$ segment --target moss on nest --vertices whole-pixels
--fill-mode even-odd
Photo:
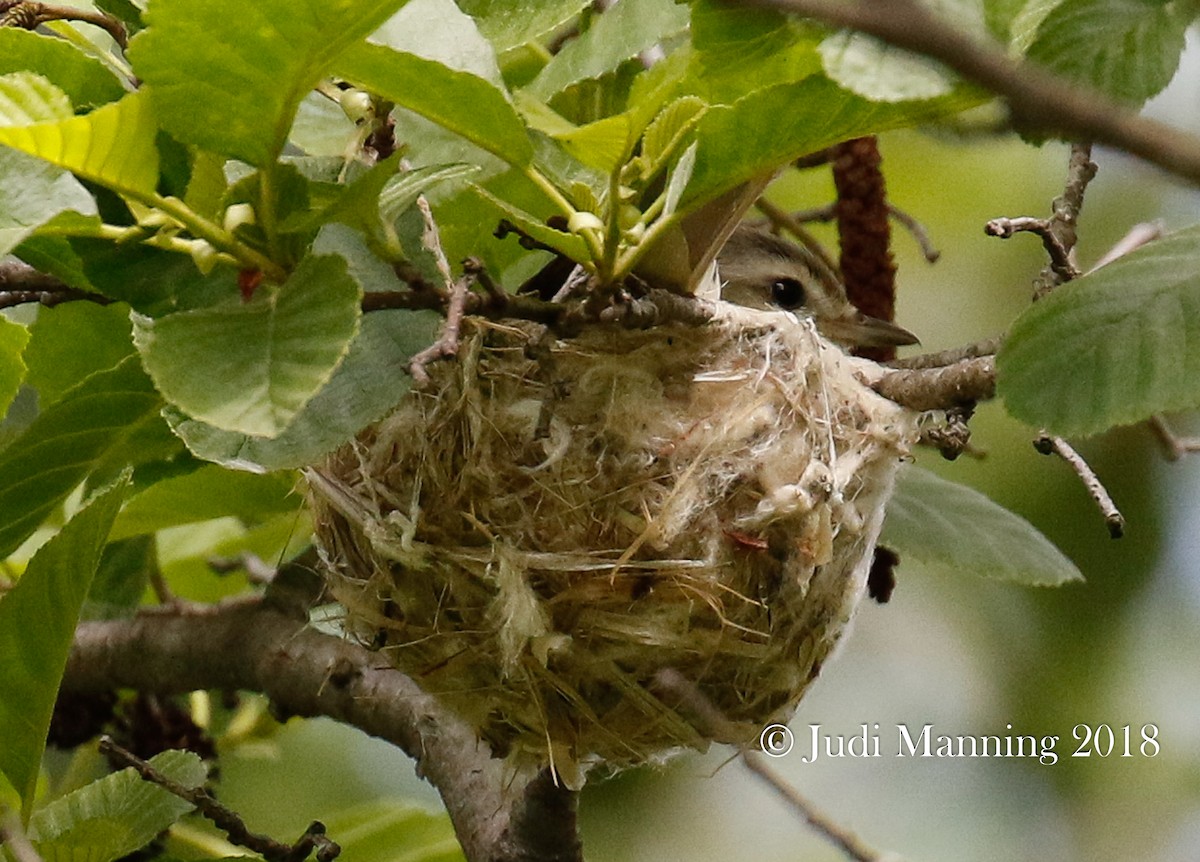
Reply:
[[[666,666],[679,670],[743,731],[739,743],[754,739],[764,723],[787,718],[837,641],[859,600],[896,467],[915,436],[914,418],[855,379],[856,363],[791,316],[722,305],[709,327],[660,327],[646,331],[600,328],[561,342],[534,326],[469,321],[458,361],[435,366],[431,384],[409,394],[396,411],[309,473],[310,492],[333,590],[348,612],[348,628],[474,724],[514,765],[551,765],[573,786],[594,762],[617,767],[645,762],[681,746],[703,748],[707,742],[682,713],[653,692],[653,677]]]

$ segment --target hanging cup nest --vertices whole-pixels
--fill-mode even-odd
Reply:
[[[709,326],[663,326],[641,331],[597,326],[570,340],[556,340],[536,325],[468,319],[458,361],[431,367],[432,383],[409,393],[396,411],[308,473],[313,508],[334,594],[347,609],[349,629],[463,716],[513,765],[551,766],[574,787],[590,764],[635,765],[682,747],[705,748],[707,740],[672,699],[653,686],[657,672],[672,667],[697,686],[739,731],[733,742],[751,742],[767,722],[787,719],[843,632],[861,596],[896,469],[916,436],[915,416],[871,391],[854,374],[864,368],[791,315],[719,304]]]

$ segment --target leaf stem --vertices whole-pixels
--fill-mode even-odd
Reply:
[[[628,276],[642,259],[655,245],[661,236],[676,226],[680,219],[677,211],[669,215],[658,219],[650,225],[637,244],[632,247],[619,257],[615,264],[612,276],[615,282]]]
[[[608,214],[602,259],[599,263],[598,274],[602,282],[609,283],[615,271],[619,248],[621,233],[620,220],[621,212],[620,189],[620,172],[619,167],[610,173],[608,195]]]
[[[261,170],[259,176],[259,205],[255,208],[259,224],[262,228],[266,238],[268,253],[272,259],[279,259],[279,239],[276,215],[278,190],[277,191],[276,172],[277,162],[273,162]]]
[[[569,221],[578,211],[550,180],[532,165],[522,167],[523,174],[542,191]],[[585,228],[578,232],[587,246],[589,254],[593,260],[599,264],[604,258],[603,244],[593,228]]]
[[[39,236],[50,236],[92,238],[109,240],[115,242],[124,242],[144,233],[144,228],[138,225],[128,226],[111,225],[106,223],[102,223],[98,225],[76,226],[64,226],[44,225],[36,229],[35,233]]]
[[[227,253],[248,268],[260,270],[270,280],[280,282],[286,281],[287,273],[279,264],[259,251],[240,241],[229,232],[195,212],[178,198],[155,195],[145,195],[143,202],[155,207],[180,222],[196,237],[206,240],[219,250]]]

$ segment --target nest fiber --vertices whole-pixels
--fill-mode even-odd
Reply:
[[[457,361],[433,366],[431,384],[409,393],[395,412],[307,474],[333,592],[348,611],[348,628],[472,723],[495,750],[519,765],[551,765],[571,785],[595,762],[621,768],[684,746],[703,748],[708,741],[674,696],[654,685],[657,672],[671,667],[690,680],[729,721],[737,743],[753,740],[765,723],[788,717],[845,628],[860,597],[896,469],[916,433],[912,415],[863,386],[855,372],[867,367],[821,339],[812,327],[788,314],[751,311],[721,303],[709,326],[665,326],[643,331],[596,327],[576,338],[558,341],[537,326],[469,320]]]

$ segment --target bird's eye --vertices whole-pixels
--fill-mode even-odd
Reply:
[[[774,282],[771,286],[771,301],[779,307],[785,310],[794,310],[804,305],[806,298],[805,288],[800,281],[794,278],[782,278]]]

